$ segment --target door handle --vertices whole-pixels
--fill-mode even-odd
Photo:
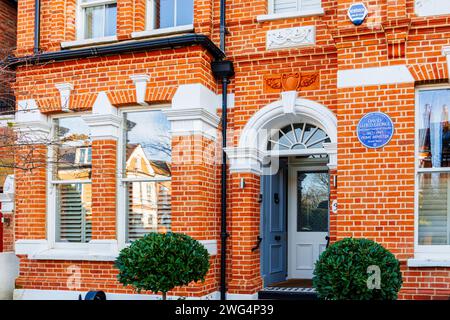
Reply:
[[[258,236],[257,238],[257,242],[256,246],[251,249],[252,252],[254,252],[259,249],[261,243],[263,239],[262,237]]]
[[[273,238],[277,241],[280,241],[281,240],[281,236],[278,235]]]

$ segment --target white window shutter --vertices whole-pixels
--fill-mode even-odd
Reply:
[[[321,8],[321,0],[300,0],[301,5],[299,9],[301,11],[307,11],[316,10]]]
[[[58,241],[65,242],[85,243],[91,239],[91,233],[92,229],[91,222],[86,218],[87,213],[82,203],[82,196],[80,191],[73,185],[61,185],[58,198],[59,212],[59,237]]]
[[[279,13],[294,12],[299,10],[298,3],[299,5],[299,0],[273,0],[273,13]]]

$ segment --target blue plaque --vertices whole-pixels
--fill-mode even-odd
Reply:
[[[350,20],[354,25],[358,26],[362,24],[366,18],[368,14],[368,10],[364,3],[353,3],[348,10],[348,16]]]
[[[357,128],[357,135],[359,140],[365,147],[370,148],[380,148],[384,146],[389,143],[393,136],[394,132],[394,125],[390,117],[384,113],[380,112],[373,112],[365,115],[359,122]]]

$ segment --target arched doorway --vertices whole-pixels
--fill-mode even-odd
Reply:
[[[230,157],[235,171],[257,173],[261,175],[261,193],[262,197],[261,208],[261,271],[265,286],[289,279],[311,279],[315,262],[322,251],[326,248],[329,231],[329,195],[330,185],[329,170],[337,167],[337,120],[334,114],[326,107],[314,101],[297,98],[295,92],[287,92],[282,94],[282,99],[263,108],[254,115],[243,129],[239,142],[239,147],[226,150],[229,155],[234,153],[234,157]]]

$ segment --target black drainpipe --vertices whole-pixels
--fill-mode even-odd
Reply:
[[[227,285],[226,274],[227,265],[226,263],[227,239],[229,235],[227,231],[227,167],[227,157],[224,149],[227,145],[227,95],[229,80],[234,74],[234,70],[233,63],[228,60],[222,60],[212,62],[212,71],[218,80],[221,81],[222,87],[222,148],[221,183],[221,229],[220,233],[221,241],[221,251],[220,280],[220,296],[221,300],[226,300]],[[226,36],[227,32],[226,25],[226,0],[221,0],[220,5],[220,49],[225,53]]]
[[[34,54],[36,55],[39,53],[40,49],[40,10],[40,0],[35,0],[35,19],[34,38]]]

